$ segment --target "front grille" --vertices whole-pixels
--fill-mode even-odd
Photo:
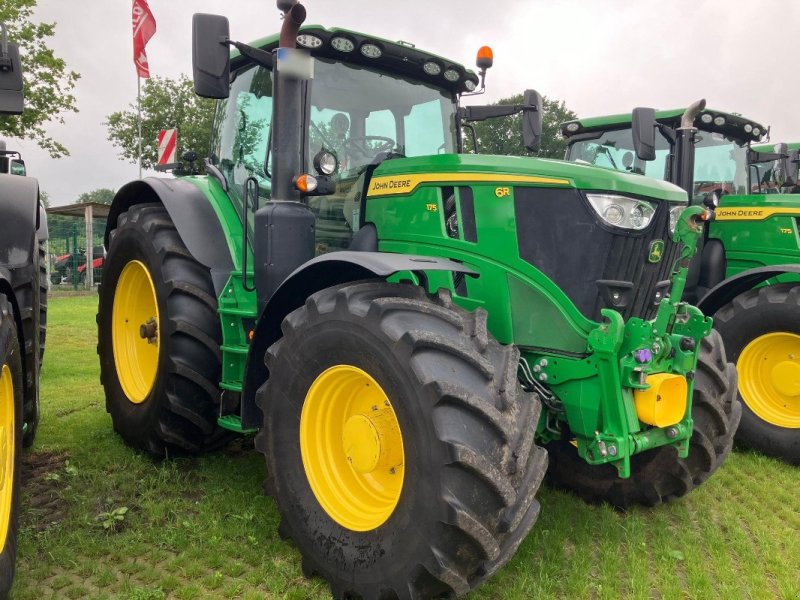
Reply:
[[[588,318],[599,321],[601,308],[613,308],[626,317],[653,318],[657,307],[656,293],[666,294],[669,290],[669,276],[678,251],[677,245],[671,241],[668,229],[670,205],[659,202],[653,222],[644,232],[623,232],[604,225],[579,190],[518,187],[514,192],[517,234],[520,257],[536,267],[553,280]],[[665,245],[662,259],[657,263],[650,263],[648,258],[653,240],[662,240]]]

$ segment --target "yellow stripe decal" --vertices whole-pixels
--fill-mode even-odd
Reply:
[[[778,215],[791,215],[800,216],[800,207],[795,208],[787,207],[730,207],[728,208],[717,208],[716,213],[716,220],[723,221],[756,221],[763,220]]]
[[[565,179],[535,176],[511,175],[499,173],[463,173],[430,173],[414,175],[403,175],[372,178],[367,196],[407,195],[411,193],[420,185],[427,183],[480,183],[484,182],[502,184],[512,183],[523,184],[544,184],[565,186],[570,185],[570,181]]]

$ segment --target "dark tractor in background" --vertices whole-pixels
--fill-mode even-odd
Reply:
[[[4,143],[0,149],[0,598],[6,598],[10,591],[15,570],[21,478],[20,467],[21,449],[33,443],[39,419],[38,381],[45,340],[47,286],[46,262],[43,244],[47,237],[46,216],[41,206],[37,180],[25,176],[24,164],[17,152],[7,151]],[[0,44],[0,115],[17,115],[23,111],[22,78],[21,63],[17,46],[6,41],[5,26],[1,24],[2,40]]]

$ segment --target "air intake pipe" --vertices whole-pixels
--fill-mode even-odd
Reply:
[[[259,310],[263,310],[267,302],[281,284],[293,271],[315,256],[315,217],[292,180],[304,171],[303,133],[304,129],[303,98],[307,81],[290,68],[282,70],[282,66],[291,62],[290,52],[301,53],[299,60],[311,58],[301,55],[304,51],[296,49],[296,36],[306,17],[306,9],[295,0],[278,0],[277,6],[285,14],[280,36],[280,48],[275,52],[274,98],[272,128],[272,184],[270,201],[254,213],[254,277],[259,306]]]
[[[674,183],[688,192],[690,203],[694,203],[693,197],[695,152],[694,141],[694,136],[698,129],[693,124],[697,116],[706,108],[706,99],[701,99],[690,105],[683,114],[680,126],[677,130],[676,149],[676,175]]]

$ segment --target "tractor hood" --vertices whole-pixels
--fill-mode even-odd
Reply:
[[[637,175],[557,160],[524,157],[449,154],[445,155],[386,160],[373,173],[373,178],[409,174],[407,189],[397,191],[410,192],[413,184],[431,181],[456,181],[461,173],[470,175],[469,180],[479,175],[488,181],[540,185],[598,191],[606,191],[645,197],[662,201],[687,203],[687,195],[681,188],[663,181],[647,178]]]

